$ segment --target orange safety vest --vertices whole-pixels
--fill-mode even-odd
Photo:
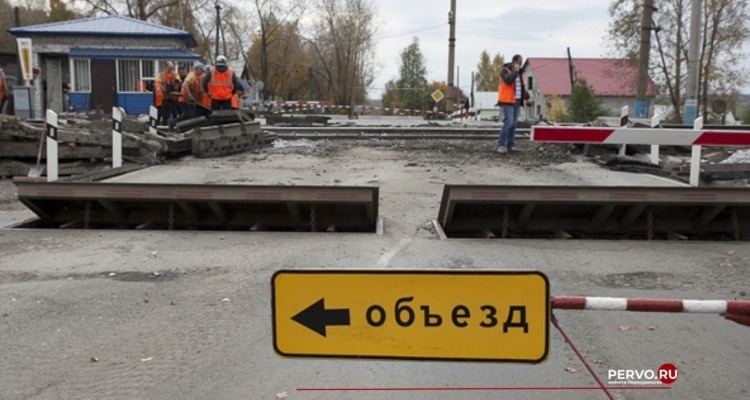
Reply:
[[[155,90],[156,94],[155,99],[155,106],[160,106],[163,104],[163,100],[173,100],[174,96],[170,96],[169,93],[164,93],[161,87],[163,84],[169,90],[173,87],[175,76],[174,72],[168,74],[165,71],[161,73],[162,83],[155,82]]]
[[[234,93],[231,98],[231,108],[234,109],[239,109],[240,107],[240,97],[238,93]]]
[[[190,93],[187,93],[183,85],[180,91],[182,95],[178,101],[181,103],[189,104],[188,96],[192,95],[196,102],[200,102],[202,96],[202,92],[200,82],[201,81],[198,77],[194,77],[193,83],[189,85]],[[191,71],[185,79],[189,79],[191,75],[196,75]]]
[[[207,84],[213,100],[220,101],[230,100],[232,98],[233,90],[233,71],[230,67],[224,72],[219,72],[215,67],[211,69],[211,78]]]
[[[210,109],[212,106],[211,101],[211,97],[207,95],[207,93],[201,90],[201,94],[200,99],[196,98],[196,101],[201,102],[205,107]]]
[[[515,104],[516,100],[515,95],[516,86],[515,88],[515,81],[509,85],[505,83],[501,75],[499,79],[498,92],[498,102],[502,104]],[[520,80],[523,82],[523,73],[519,73]],[[509,68],[503,68],[511,72],[512,72]],[[523,99],[523,92],[522,94],[521,94]]]

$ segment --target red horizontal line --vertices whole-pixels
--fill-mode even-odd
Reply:
[[[416,387],[414,388],[297,388],[296,391],[574,391],[597,390],[602,390],[602,387],[460,387],[454,388],[448,387],[444,388],[434,387],[433,388],[427,387],[422,388]],[[627,387],[605,387],[609,390],[670,390],[672,386],[651,386],[641,387],[637,386]]]

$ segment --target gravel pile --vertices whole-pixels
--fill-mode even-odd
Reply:
[[[532,167],[570,162],[575,162],[575,156],[581,152],[577,147],[566,144],[534,143],[524,140],[517,141],[517,147],[520,151],[507,154],[497,154],[495,141],[459,140],[376,140],[324,140],[312,142],[308,141],[275,141],[273,147],[263,149],[261,153],[272,154],[296,154],[327,158],[335,158],[341,153],[354,148],[371,148],[383,151],[405,152],[405,157],[415,162],[426,162],[449,165],[461,165],[475,161],[493,161],[501,163],[512,163],[521,167]]]

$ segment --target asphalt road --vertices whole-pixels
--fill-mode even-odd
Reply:
[[[270,280],[275,270],[296,268],[447,269],[531,269],[544,271],[550,279],[552,295],[572,295],[709,299],[746,299],[750,291],[749,248],[745,243],[517,240],[439,240],[426,223],[436,217],[443,183],[594,184],[670,185],[674,183],[649,176],[614,173],[587,162],[519,168],[512,159],[484,157],[473,163],[427,151],[400,151],[369,146],[337,149],[318,154],[296,149],[210,160],[187,159],[112,179],[121,182],[379,185],[385,235],[359,234],[239,232],[69,231],[3,229],[0,233],[0,399],[274,399],[285,391],[289,399],[487,399],[510,398],[549,399],[607,399],[556,329],[551,332],[551,357],[542,365],[289,359],[278,358],[272,346]],[[750,397],[747,364],[750,359],[750,330],[714,315],[557,311],[560,324],[606,384],[609,369],[654,370],[666,362],[678,366],[679,379],[665,390],[613,390],[616,399],[738,399]],[[7,225],[32,215],[9,202],[0,209],[0,220]],[[588,390],[492,390],[488,389],[578,387]],[[428,390],[329,390],[336,389],[432,389]]]

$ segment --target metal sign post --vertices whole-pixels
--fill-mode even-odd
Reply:
[[[627,127],[629,118],[629,108],[628,106],[624,106],[621,110],[621,115],[620,126],[623,127]],[[626,156],[626,144],[624,144],[620,147],[618,155],[622,156]]]
[[[46,134],[47,138],[47,155],[46,159],[47,165],[47,181],[50,182],[58,180],[58,143],[57,139],[58,121],[58,116],[56,112],[48,109],[47,112],[47,130]]]
[[[660,161],[659,157],[660,149],[659,144],[651,144],[651,162],[658,165]],[[660,123],[662,118],[661,114],[657,114],[652,117],[651,122],[651,128],[657,128]]]
[[[272,280],[273,337],[275,352],[284,357],[354,358],[526,363],[542,363],[548,359],[550,323],[549,280],[539,271],[425,271],[341,270],[284,270],[274,273]]]
[[[158,114],[158,110],[155,106],[151,105],[149,109],[149,132],[152,134],[157,134]]]
[[[122,122],[125,115],[125,111],[119,107],[113,107],[113,125],[112,156],[113,168],[117,168],[122,166]]]
[[[700,164],[701,158],[702,146],[698,145],[692,145],[692,153],[690,171],[690,178],[689,180],[690,186],[696,187],[699,186],[700,178]],[[701,131],[703,127],[703,119],[704,118],[700,117],[694,120],[694,126],[693,130],[697,131]]]

